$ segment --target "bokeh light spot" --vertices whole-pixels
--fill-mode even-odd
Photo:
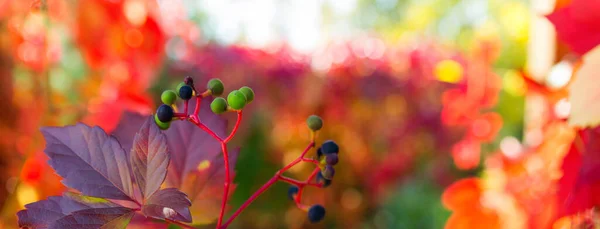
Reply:
[[[17,188],[17,200],[22,209],[26,204],[37,201],[40,199],[36,190],[33,186],[23,183]]]
[[[510,136],[506,136],[508,137],[503,138],[500,143],[500,148],[503,154],[507,157],[511,159],[515,159],[519,157],[520,156],[522,152],[522,148],[521,144],[517,138]]]
[[[143,44],[144,38],[142,33],[137,29],[128,29],[125,34],[124,37],[126,44],[133,48],[137,48],[141,46]]]
[[[434,71],[434,73],[438,80],[443,81],[441,82],[455,83],[461,80],[463,76],[463,68],[458,62],[451,60],[443,60],[436,64]]]
[[[202,163],[201,161],[197,167],[198,172],[199,171],[203,171],[207,169],[211,166],[211,162],[207,160],[203,160]]]
[[[128,0],[124,3],[123,7],[123,11],[127,19],[132,25],[139,26],[143,25],[146,21],[148,12],[144,3],[142,0]]]
[[[351,188],[350,189],[346,189],[342,194],[341,199],[341,205],[345,208],[351,210],[357,209],[361,204],[363,200],[362,194],[355,189]]]

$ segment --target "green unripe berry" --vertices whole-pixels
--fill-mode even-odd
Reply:
[[[177,93],[174,92],[176,91],[170,90],[165,90],[161,95],[161,100],[164,104],[171,105],[174,103],[177,98]]]
[[[180,82],[176,88],[176,92],[178,93],[176,93],[179,97],[179,92],[182,87],[188,85],[184,82],[181,82],[181,84]]]
[[[218,96],[222,94],[224,91],[224,86],[221,80],[217,78],[212,78],[214,79],[209,80],[207,84],[207,89],[211,91],[212,95]]]
[[[227,103],[225,99],[221,97],[218,97],[213,100],[210,106],[212,111],[216,114],[220,114],[226,111],[227,111]]]
[[[307,122],[307,126],[313,131],[317,131],[321,129],[323,125],[323,121],[319,116],[315,115],[310,115],[312,116],[309,116],[306,122]]]
[[[241,92],[237,90],[234,90],[230,92],[227,98],[227,101],[230,107],[236,110],[241,110],[246,104],[246,99],[245,95]]]
[[[251,103],[252,102],[254,98],[254,94],[253,90],[249,87],[247,86],[244,86],[238,90],[243,93],[246,97],[247,103]]]
[[[170,126],[170,122],[162,122],[159,120],[157,115],[155,113],[154,118],[155,122],[159,128],[163,130],[167,130]]]

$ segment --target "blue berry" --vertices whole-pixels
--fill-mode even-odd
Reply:
[[[179,95],[182,99],[187,100],[191,99],[193,94],[193,90],[191,86],[187,85],[183,85],[179,90]]]
[[[290,200],[294,200],[295,196],[299,191],[299,188],[296,186],[293,185],[289,187],[288,192],[288,197]]]
[[[325,179],[322,175],[321,173],[318,173],[316,177],[316,182],[318,183],[322,183],[323,186],[321,187],[325,188],[331,185],[332,181],[332,180]]]
[[[320,222],[325,216],[325,212],[326,214],[325,208],[321,205],[318,204],[311,206],[309,210],[308,211],[308,216],[309,220],[311,223],[315,223]]]
[[[326,156],[326,162],[327,164],[332,166],[337,164],[338,162],[338,154],[330,154]]]
[[[323,143],[321,147],[322,151],[322,153],[326,155],[334,153],[338,153],[339,151],[339,147],[334,141],[330,140],[328,140]]]
[[[325,169],[321,171],[322,176],[326,179],[331,180],[332,180],[335,174],[335,169],[330,165],[326,165]]]
[[[321,147],[319,147],[316,152],[317,154],[317,158],[320,159],[323,155]]]
[[[174,115],[174,112],[172,107],[168,105],[164,104],[159,106],[156,112],[156,117],[157,115],[158,120],[164,123],[169,122],[171,121]]]
[[[160,129],[162,130],[166,130],[170,127],[170,123],[172,122],[160,122],[162,121],[158,120],[158,117],[155,113],[154,118],[155,122]]]

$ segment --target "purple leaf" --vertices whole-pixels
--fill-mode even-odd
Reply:
[[[193,213],[193,219],[194,223],[210,223],[218,217],[222,199],[223,187],[223,183],[225,180],[225,172],[224,161],[222,157],[216,157],[209,161],[202,161],[196,170],[192,171],[185,176],[181,186],[179,188],[188,195],[193,203],[190,209]],[[231,180],[233,181],[234,177],[234,173],[233,169],[237,160],[239,149],[229,151],[229,160],[231,172]],[[231,184],[229,194],[232,194],[235,188],[235,184]]]
[[[93,208],[76,211],[53,222],[48,228],[53,229],[75,228],[82,229],[117,229],[126,228],[135,213],[133,209],[122,207],[110,207],[108,208]]]
[[[180,187],[185,176],[189,173],[197,169],[198,165],[203,161],[212,159],[219,156],[221,151],[221,144],[211,136],[196,126],[188,122],[177,121],[172,123],[170,128],[166,132],[168,144],[171,154],[171,164],[169,168],[167,183],[175,187]],[[225,138],[227,123],[225,119],[211,112],[210,105],[212,99],[208,98],[204,98],[201,105],[199,117],[202,122],[222,138]],[[190,100],[189,106],[192,110],[195,106],[195,100]]]
[[[225,180],[225,169],[219,142],[208,134],[188,121],[173,121],[170,128],[164,132],[166,136],[169,150],[171,155],[171,162],[169,166],[166,180],[167,186],[177,188],[186,193],[193,203],[190,209],[193,213],[193,223],[211,223],[218,216],[222,198],[223,184]],[[136,132],[146,120],[147,116],[133,113],[127,113],[123,116],[128,120],[121,121],[113,133],[119,140],[132,139]],[[210,111],[209,105],[212,99],[204,97],[200,113],[200,120],[222,138],[226,137],[226,120]],[[229,155],[232,180],[234,173],[233,169],[236,163],[239,150],[230,150]],[[195,102],[190,101],[189,107],[191,111],[195,106]],[[231,184],[230,194],[235,186]],[[180,109],[184,106],[179,105]]]
[[[156,192],[146,200],[145,204],[142,208],[142,212],[147,216],[162,219],[168,219],[185,222],[192,222],[192,220],[189,208],[191,206],[191,202],[188,198],[186,194],[180,191],[175,188],[166,188],[168,189],[163,189]]]
[[[133,144],[136,133],[142,126],[146,121],[146,115],[141,115],[141,114],[128,111],[125,111],[122,116],[115,130],[111,134],[116,137],[119,141],[122,147],[126,152],[130,152]]]
[[[170,158],[169,152],[167,146],[167,141],[165,136],[155,123],[153,116],[148,116],[142,127],[136,135],[130,157],[134,176],[142,194],[143,199],[148,197],[158,190],[165,179]]]
[[[115,199],[126,200],[134,200],[128,157],[117,140],[113,137],[108,135],[99,127],[90,127],[81,123],[76,125],[61,127],[46,127],[41,130],[46,140],[46,148],[44,152],[50,157],[49,164],[58,174],[64,178],[63,183],[67,186],[78,190],[85,195]]]
[[[100,208],[111,208],[120,207],[120,206],[101,198],[89,197],[67,192],[60,196],[52,196],[47,199],[25,205],[26,209],[18,212],[17,214],[19,227],[40,228],[48,228],[51,223],[73,212],[87,209]]]

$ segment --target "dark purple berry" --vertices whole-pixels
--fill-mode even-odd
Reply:
[[[317,154],[317,158],[320,159],[323,154],[321,148],[322,147],[319,147],[316,152]]]
[[[191,99],[191,98],[193,94],[193,90],[191,86],[187,85],[183,86],[182,86],[179,91],[179,95],[182,99],[187,100]]]
[[[184,78],[184,82],[186,85],[193,86],[194,84],[193,78],[189,76],[187,76]]]
[[[332,180],[335,174],[335,169],[330,165],[326,165],[325,169],[321,171],[323,178],[330,180]]]
[[[326,155],[334,153],[338,153],[339,151],[339,147],[334,141],[330,140],[328,140],[323,143],[321,147],[322,153]]]
[[[164,104],[162,105],[160,105],[156,112],[156,116],[158,119],[159,120],[164,123],[169,122],[171,121],[174,115],[174,112],[172,107],[168,105]]]
[[[330,154],[326,156],[326,162],[327,164],[332,166],[337,164],[338,162],[338,154]]]
[[[326,214],[325,208],[321,205],[318,204],[311,206],[309,210],[308,211],[308,216],[309,220],[311,223],[315,223],[320,222],[325,216],[325,212]]]
[[[289,187],[288,192],[288,197],[290,200],[294,200],[295,196],[299,191],[299,188],[297,186],[293,186],[293,185]]]
[[[331,185],[332,181],[324,178],[321,173],[318,173],[316,177],[316,179],[317,183],[321,183],[322,181],[323,188],[325,188]]]

